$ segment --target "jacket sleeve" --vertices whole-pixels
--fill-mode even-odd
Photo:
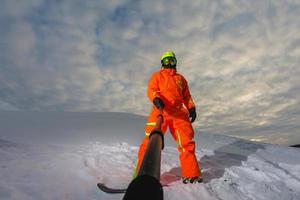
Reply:
[[[182,89],[183,95],[183,102],[184,104],[187,109],[194,108],[195,108],[195,105],[193,101],[192,97],[190,93],[188,84],[186,80],[185,79],[184,77],[183,80],[183,91]]]
[[[159,97],[160,99],[160,91],[158,83],[158,74],[156,73],[154,73],[151,77],[149,81],[148,82],[148,87],[147,92],[148,98],[150,99],[151,103],[155,97]]]

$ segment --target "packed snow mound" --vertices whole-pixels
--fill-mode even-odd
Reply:
[[[139,141],[144,137],[143,128],[146,118],[140,116],[123,113],[94,113],[90,114],[82,113],[38,113],[32,112],[26,113],[10,112],[0,116],[0,199],[6,200],[11,199],[21,200],[62,199],[82,200],[90,199],[113,200],[122,199],[122,194],[111,195],[104,193],[97,188],[96,183],[101,182],[113,187],[120,188],[127,187],[131,180],[136,161]],[[196,154],[203,173],[204,183],[192,185],[183,185],[180,180],[180,168],[177,149],[173,141],[168,141],[162,154],[161,177],[161,183],[171,185],[164,188],[164,200],[184,200],[256,199],[272,199],[277,200],[300,199],[300,149],[268,144],[255,143],[222,135],[205,134],[199,130],[195,130],[195,138],[197,146]],[[167,134],[167,139],[171,137]]]
[[[0,140],[0,199],[20,199],[24,200],[41,199],[122,199],[122,194],[107,195],[96,188],[97,181],[118,188],[126,188],[131,179],[135,164],[138,147],[129,145],[125,143],[119,143],[107,145],[100,142],[93,142],[85,144],[60,146],[50,145],[22,145]],[[245,141],[238,140],[232,143],[227,144],[215,150],[198,148],[196,153],[203,171],[204,183],[192,185],[185,185],[181,183],[177,149],[173,147],[168,147],[163,150],[161,172],[161,182],[171,186],[164,188],[164,200],[182,200],[211,199],[215,200],[224,199],[300,199],[300,155],[298,149],[271,145],[250,143]]]

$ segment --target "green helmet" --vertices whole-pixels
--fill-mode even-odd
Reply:
[[[166,51],[168,52],[164,52],[161,57],[161,63],[164,68],[176,68],[177,60],[175,55],[176,54],[170,51]]]
[[[175,53],[174,53],[170,51],[166,51],[168,52],[164,52],[161,57],[161,62],[164,58],[168,57],[172,57],[176,59]]]

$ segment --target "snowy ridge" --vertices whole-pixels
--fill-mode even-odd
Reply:
[[[12,146],[3,148],[4,141],[1,140],[0,156],[1,160],[0,171],[1,178],[0,183],[0,199],[121,199],[123,195],[108,195],[96,189],[96,182],[103,182],[112,187],[125,188],[130,181],[135,162],[138,148],[131,146],[126,143],[120,143],[109,145],[98,142],[94,142],[78,146],[22,146],[18,147]],[[161,182],[173,185],[164,189],[165,199],[209,199],[293,199],[299,199],[300,195],[300,155],[298,149],[284,148],[273,145],[264,145],[240,141],[234,143],[215,150],[199,149],[197,153],[204,177],[204,184],[190,185],[183,185],[180,181],[180,172],[177,149],[172,147],[167,147],[163,153]],[[246,146],[245,151],[233,152],[233,148]],[[14,147],[14,151],[9,150]]]
[[[144,118],[127,114],[93,114],[91,118],[88,114],[68,113],[61,118],[70,117],[74,119],[68,119],[68,127],[63,126],[59,117],[54,114],[47,116],[48,122],[44,121],[42,113],[35,117],[34,113],[30,113],[31,117],[27,122],[25,135],[21,127],[12,127],[8,123],[1,125],[2,129],[0,139],[0,200],[21,200],[62,199],[83,200],[87,199],[116,200],[122,199],[122,194],[109,195],[100,191],[95,185],[100,181],[112,187],[125,188],[131,180],[136,161],[138,148],[137,144],[122,141],[135,141],[140,129],[139,139],[143,138],[142,125]],[[206,134],[196,129],[195,136],[197,147],[196,153],[204,176],[204,184],[185,185],[180,182],[180,169],[177,148],[168,144],[162,153],[161,182],[172,186],[164,188],[164,200],[171,200],[209,200],[260,199],[285,200],[300,199],[300,149],[261,143],[255,143],[244,140],[221,135]],[[106,117],[106,123],[116,118],[122,126],[114,126],[101,122],[97,123]],[[33,126],[38,119],[48,126],[50,120],[51,130],[39,125],[38,129]],[[76,131],[63,131],[75,129],[72,125],[74,121],[81,124],[83,128]],[[23,118],[19,116],[18,121],[24,122]],[[111,137],[115,138],[115,142],[111,143]],[[40,134],[38,139],[33,138]],[[25,142],[21,140],[26,136]],[[109,127],[110,133],[106,133]]]

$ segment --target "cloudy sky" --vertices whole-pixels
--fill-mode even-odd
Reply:
[[[300,67],[300,2],[296,0],[205,0],[191,1],[179,0],[149,1],[127,0],[28,0],[24,1],[10,0],[0,0],[0,110],[69,111],[98,112],[103,111],[126,112],[147,115],[152,105],[146,97],[147,82],[151,73],[160,68],[160,54],[168,49],[174,51],[178,59],[178,71],[185,76],[189,83],[191,92],[197,105],[198,118],[194,125],[205,132],[230,134],[265,141],[271,141],[279,143],[300,142]]]

